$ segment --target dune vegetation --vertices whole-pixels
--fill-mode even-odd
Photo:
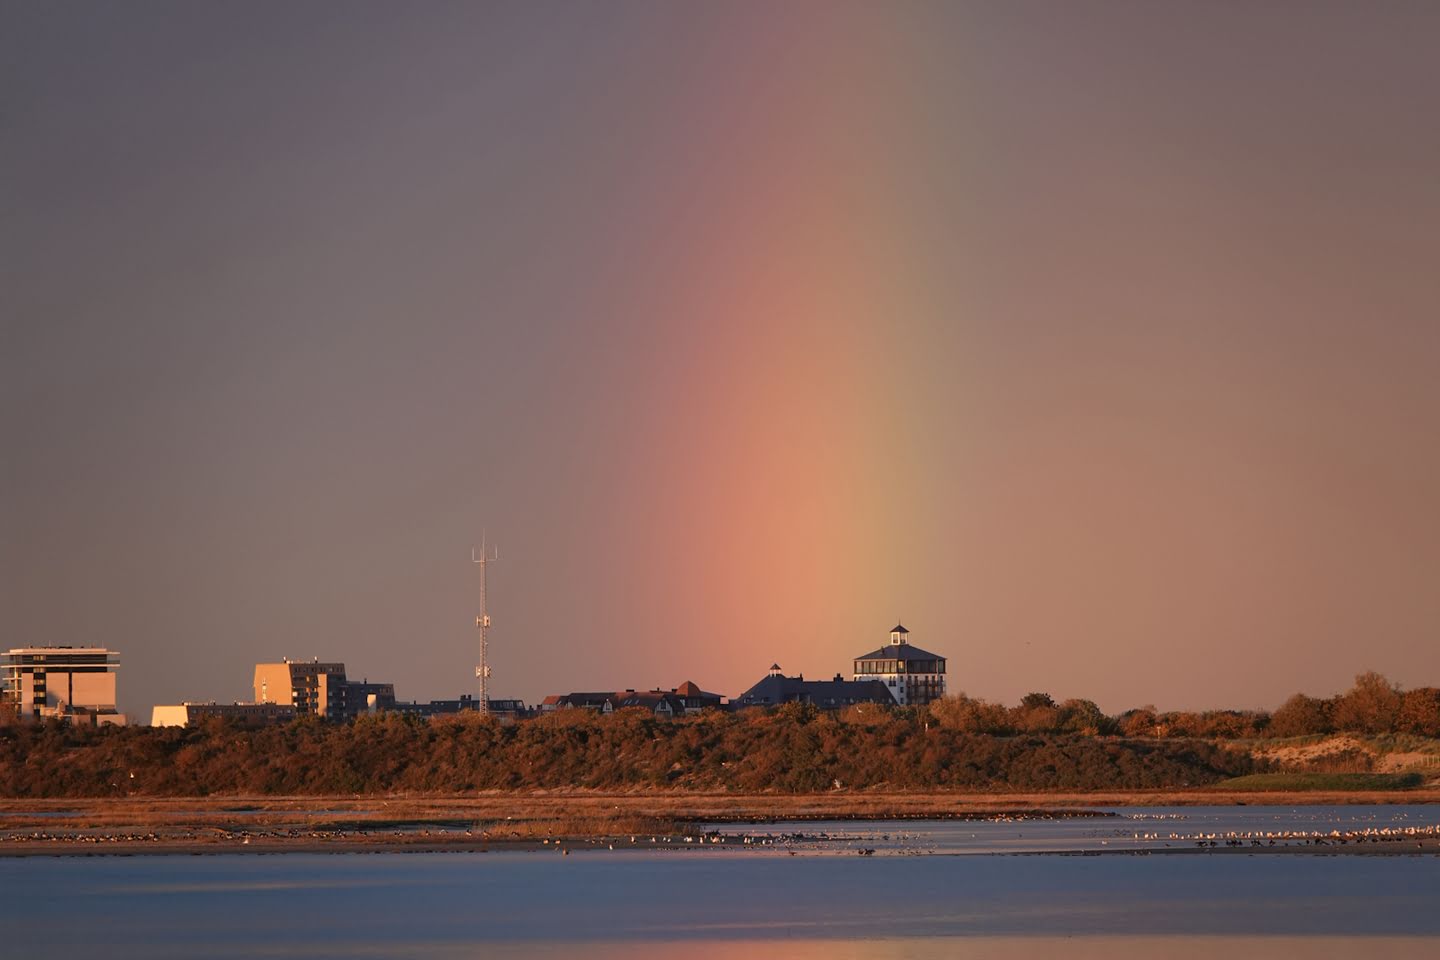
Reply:
[[[714,710],[677,720],[660,719],[638,708],[605,715],[571,709],[512,724],[471,713],[426,719],[382,712],[339,725],[305,717],[285,725],[251,727],[217,719],[186,728],[108,727],[15,723],[0,724],[0,798],[461,794],[479,791],[587,790],[799,794],[841,791],[1015,792],[1180,790],[1221,784],[1238,792],[1256,789],[1383,791],[1416,786],[1440,763],[1440,690],[1400,690],[1377,674],[1363,674],[1350,691],[1327,700],[1297,695],[1272,714],[1240,711],[1164,713],[1145,708],[1107,717],[1094,703],[1030,694],[1012,708],[956,694],[922,708],[858,706],[830,713],[802,704],[737,712]],[[1293,779],[1293,774],[1373,774],[1372,779],[1319,778]]]
[[[11,725],[0,730],[0,792],[9,797],[112,796],[300,795],[578,788],[803,792],[876,789],[1007,790],[1088,790],[1199,785],[1254,772],[1247,752],[1196,739],[1134,740],[1073,734],[993,736],[950,729],[919,709],[828,714],[797,703],[771,711],[711,712],[673,722],[630,709],[606,717],[575,709],[508,726],[475,714],[425,720],[384,713],[338,725],[306,718],[287,725],[246,729],[220,720],[186,728],[89,728],[58,725]]]

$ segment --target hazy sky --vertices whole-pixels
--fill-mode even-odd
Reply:
[[[146,717],[153,702],[248,698],[255,661],[319,655],[419,700],[473,690],[475,578],[469,551],[485,527],[502,554],[492,573],[494,696],[696,683],[735,696],[778,661],[788,672],[827,677],[881,642],[899,615],[917,644],[950,657],[950,689],[1008,702],[1033,689],[1124,707],[1274,706],[1294,690],[1328,694],[1369,668],[1409,686],[1440,684],[1440,10],[1434,2],[666,3],[0,3],[0,385],[3,643],[102,643],[122,651],[121,707]]]

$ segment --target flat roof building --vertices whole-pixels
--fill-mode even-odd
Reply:
[[[451,715],[478,710],[478,699],[472,695],[464,694],[454,700],[432,700],[428,702],[411,702],[397,701],[389,709],[412,716],[427,717]],[[523,700],[490,698],[488,714],[500,720],[507,721],[522,719],[531,714]]]
[[[367,680],[351,681],[346,678],[345,664],[339,662],[293,661],[286,659],[279,663],[260,663],[256,665],[253,684],[255,703],[275,703],[292,706],[297,714],[308,714],[336,720],[350,719],[362,713],[391,708],[395,703],[393,683],[371,683]]]
[[[153,708],[151,726],[155,727],[172,726],[187,726],[207,718],[215,717],[254,723],[275,723],[286,722],[296,717],[294,706],[275,703],[237,703],[222,704],[211,701],[202,703],[185,702],[179,705],[157,705]]]
[[[120,654],[103,647],[33,646],[10,649],[0,657],[0,702],[27,721],[54,718],[83,718],[86,722],[124,724],[125,720],[116,708],[116,683]]]

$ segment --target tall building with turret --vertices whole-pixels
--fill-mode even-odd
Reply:
[[[924,705],[945,695],[946,658],[923,650],[909,643],[908,637],[909,631],[901,624],[897,624],[890,633],[889,642],[879,649],[855,658],[853,680],[878,680],[884,683],[898,705]]]

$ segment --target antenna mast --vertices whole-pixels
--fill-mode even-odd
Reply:
[[[476,550],[472,547],[472,562],[479,565],[479,590],[480,612],[476,619],[476,625],[479,631],[479,642],[480,662],[476,669],[479,686],[479,697],[477,708],[482,714],[488,714],[490,710],[490,702],[488,694],[488,683],[491,673],[488,663],[488,630],[491,624],[487,604],[487,584],[486,569],[487,563],[498,561],[498,548],[491,554],[487,551],[484,534],[482,532],[482,544],[477,557]]]

